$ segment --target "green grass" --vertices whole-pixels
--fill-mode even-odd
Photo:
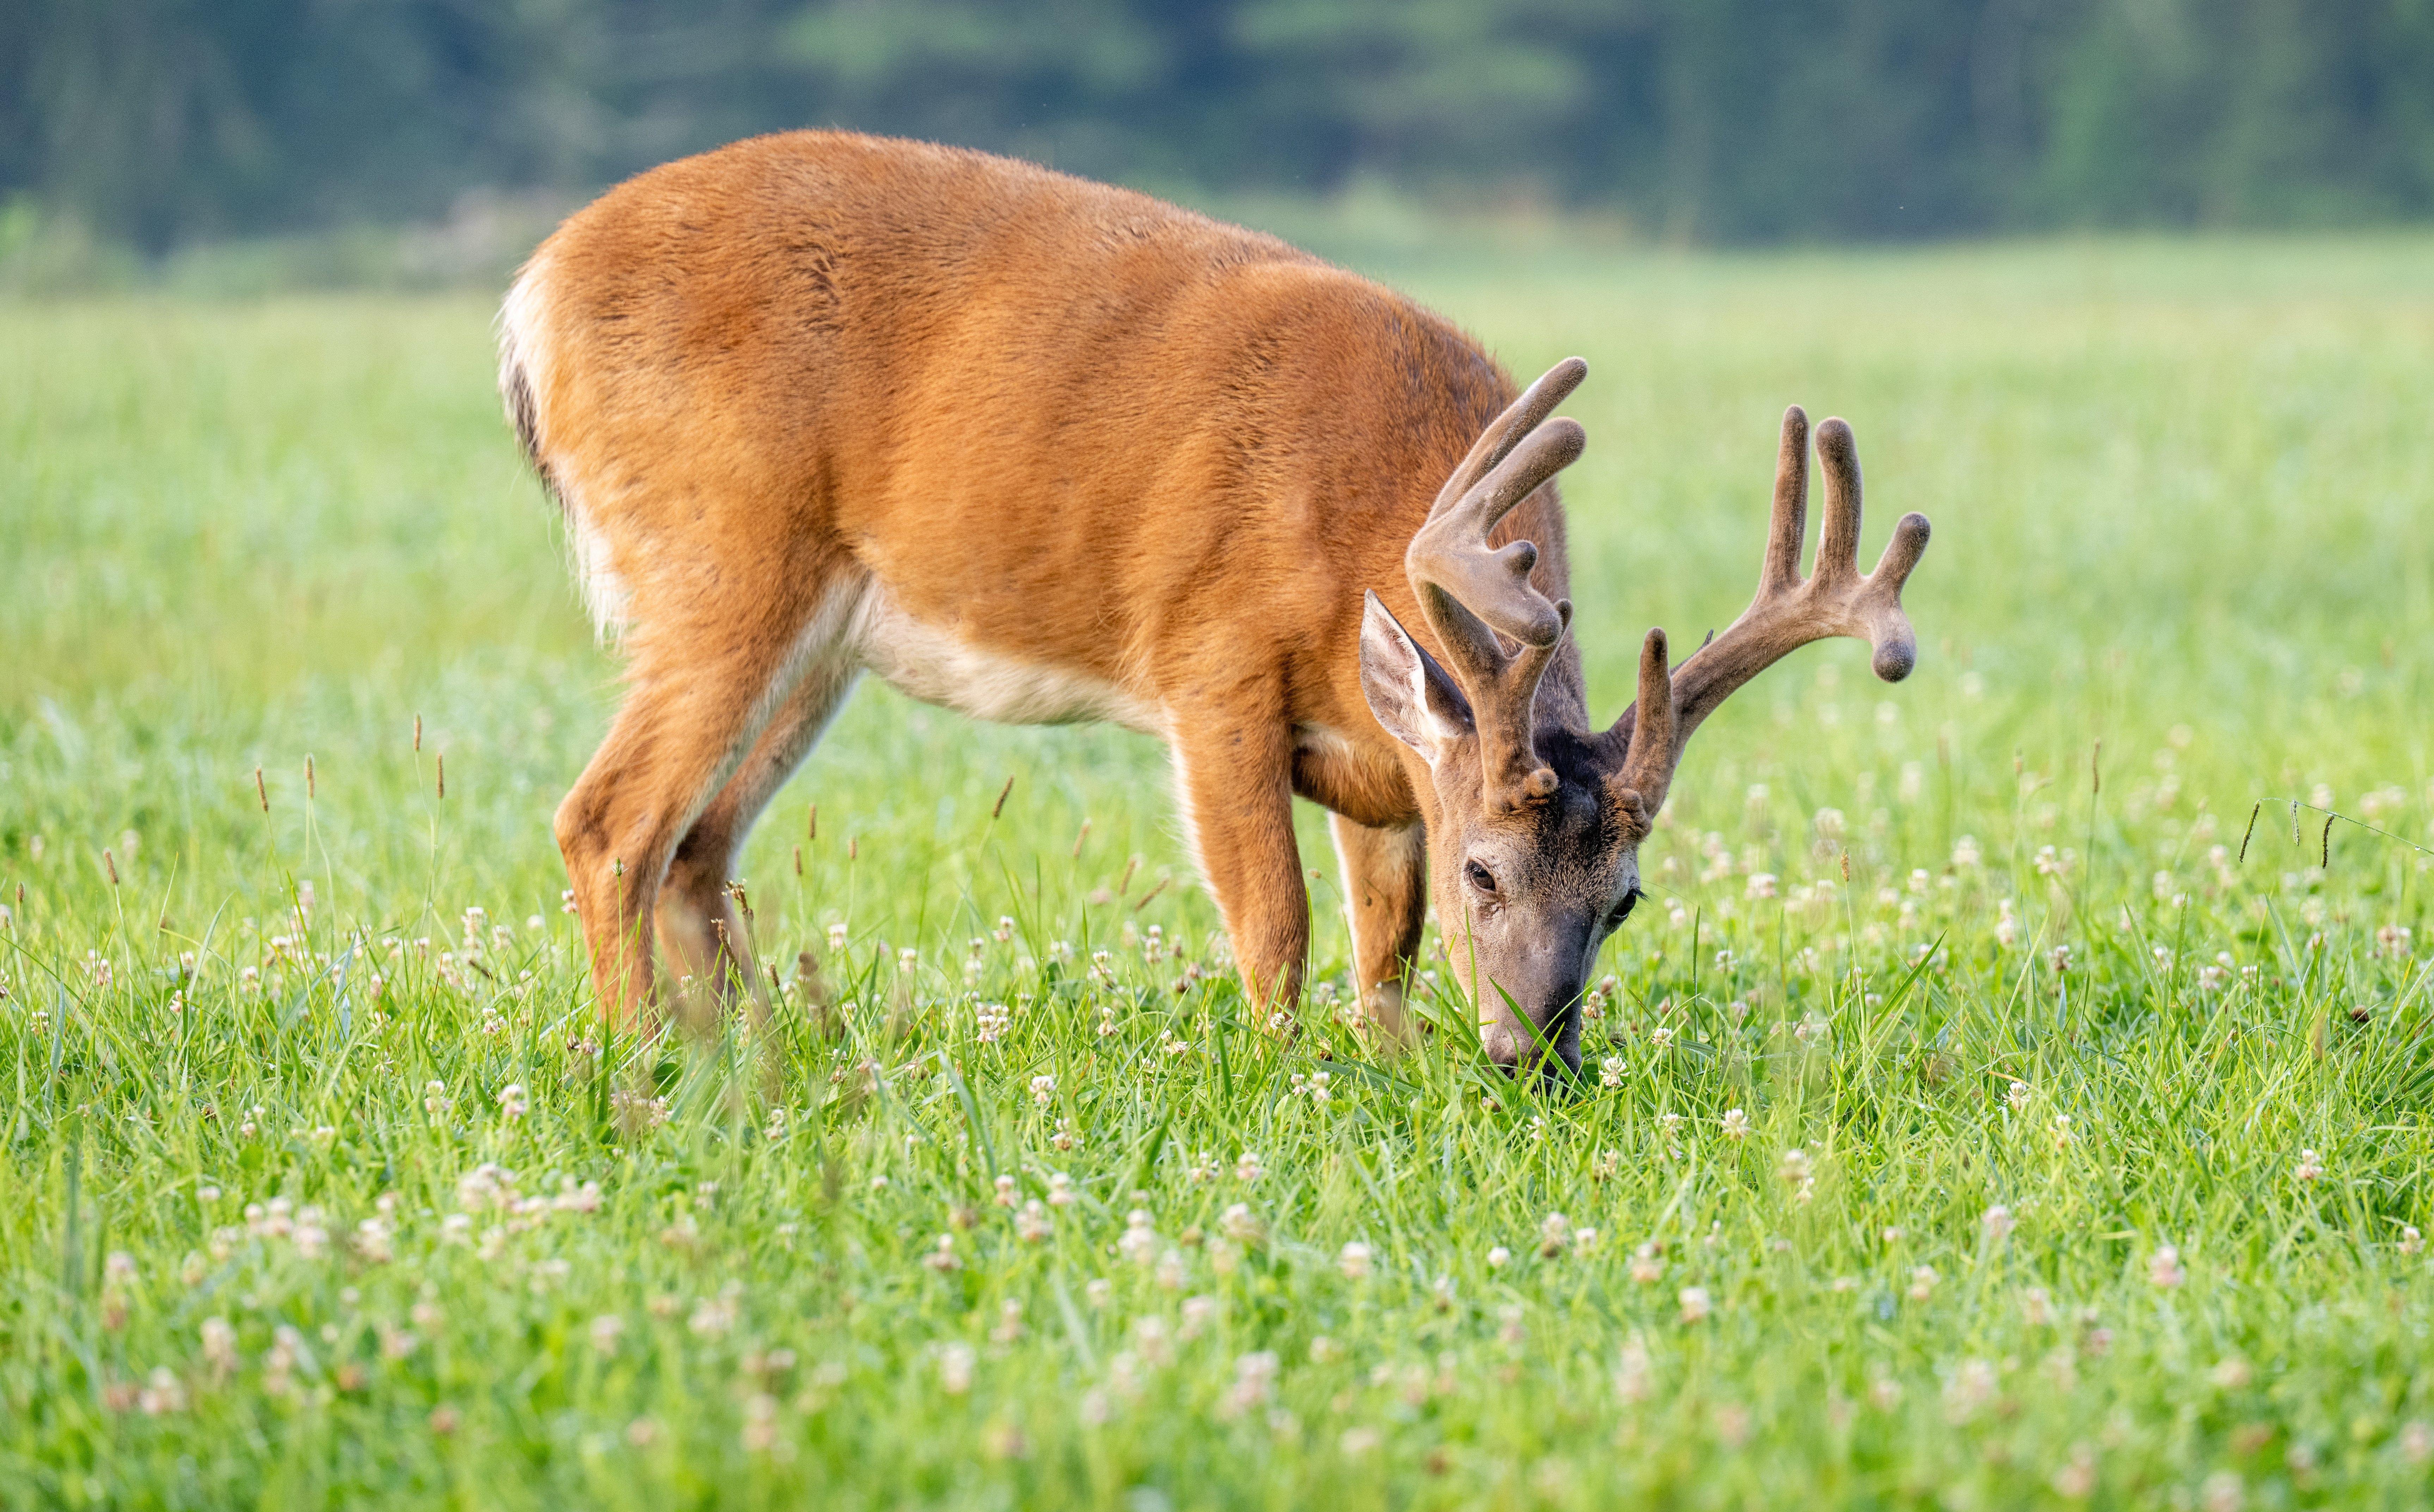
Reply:
[[[1592,694],[1610,716],[1647,624],[1692,638],[1732,617],[1755,576],[1776,417],[1787,401],[1853,420],[1874,491],[1870,552],[1901,509],[1930,513],[1937,538],[1909,596],[1924,656],[1907,685],[1876,685],[1855,643],[1802,652],[1704,730],[1644,864],[1657,897],[1609,948],[1613,1085],[1542,1101],[1446,1040],[1380,1062],[1312,1005],[1292,1048],[1247,1030],[1223,974],[1178,997],[1181,963],[1218,964],[1214,908],[1188,880],[1156,747],[1120,732],[985,730],[866,687],[755,838],[744,869],[766,959],[817,950],[842,1003],[821,1013],[793,988],[769,1037],[675,1036],[646,1057],[666,1118],[618,1117],[591,1013],[548,822],[615,696],[491,396],[486,305],[459,299],[0,306],[0,1501],[12,1505],[767,1505],[1464,1506],[2421,1504],[2434,1490],[2434,1280],[2408,1227],[2433,1228],[2426,853],[2376,836],[2278,805],[2326,801],[2422,844],[2434,818],[2434,241],[2061,244],[1884,255],[1693,259],[1559,250],[1409,266],[1407,282],[1527,371],[1582,351],[1591,451],[1568,480]],[[1320,981],[1346,987],[1331,862],[1309,815]],[[1010,1027],[985,1042],[975,1003],[1008,1004]]]

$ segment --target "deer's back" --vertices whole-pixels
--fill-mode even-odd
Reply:
[[[1139,195],[973,152],[843,134],[807,132],[756,139],[642,175],[575,215],[537,252],[505,311],[506,381],[529,449],[570,509],[582,564],[622,583],[686,543],[715,538],[816,576],[849,558],[903,613],[980,645],[1131,683],[1222,621],[1237,665],[1251,625],[1271,642],[1357,623],[1364,577],[1399,578],[1400,552],[1446,472],[1511,394],[1510,382],[1461,334],[1397,296],[1286,246]]]

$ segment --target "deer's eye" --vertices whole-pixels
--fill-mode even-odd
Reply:
[[[1493,896],[1497,891],[1497,884],[1494,875],[1480,861],[1472,860],[1466,865],[1466,876],[1470,885],[1481,893]]]
[[[1630,917],[1637,902],[1644,894],[1636,885],[1630,892],[1626,893],[1609,915],[1607,922],[1609,929],[1618,928]]]

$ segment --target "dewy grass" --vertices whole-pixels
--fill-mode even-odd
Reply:
[[[1935,517],[1937,546],[1911,591],[1921,670],[1889,690],[1848,644],[1804,651],[1702,732],[1644,863],[1651,897],[1602,962],[1584,1087],[1545,1092],[1482,1068],[1444,974],[1414,994],[1441,1033],[1397,1058],[1359,1040],[1324,828],[1304,816],[1319,943],[1298,1040],[1248,1022],[1176,837],[1157,747],[1121,732],[985,730],[867,687],[763,828],[743,869],[771,1021],[707,1020],[644,1048],[596,1021],[548,824],[615,696],[489,388],[487,311],[475,302],[361,300],[0,307],[0,1501],[11,1504],[1492,1506],[1869,1504],[2422,1505],[2434,1486],[2426,856],[2383,839],[2247,823],[2259,799],[2338,808],[2414,843],[2429,838],[2434,244],[2099,244],[1784,259],[1571,256],[1542,266],[1431,266],[1420,292],[1488,336],[1518,372],[1582,350],[1590,454],[1567,480],[1593,694],[1619,708],[1646,625],[1694,640],[1743,603],[1780,406],[1848,415],[1867,450],[1877,530],[1911,507]]]

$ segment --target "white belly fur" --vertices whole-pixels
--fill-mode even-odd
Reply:
[[[916,619],[895,605],[881,583],[873,582],[865,590],[849,639],[855,655],[864,665],[906,696],[988,721],[1016,724],[1112,722],[1144,733],[1163,735],[1167,726],[1162,710],[1114,683],[1069,669],[1027,662],[968,643],[944,627]]]

